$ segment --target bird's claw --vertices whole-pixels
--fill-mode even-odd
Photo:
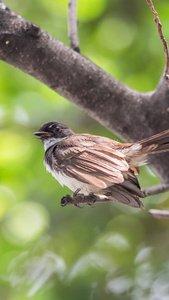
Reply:
[[[67,204],[72,202],[72,199],[70,195],[65,195],[67,196],[62,197],[60,204],[62,207],[66,206]]]
[[[88,203],[87,205],[91,208],[94,208],[93,203],[92,204]]]
[[[83,208],[85,206],[80,206],[77,204],[72,204],[76,207],[79,208]]]
[[[61,200],[61,203],[60,203],[62,207],[63,207],[69,204],[73,204],[75,207],[80,208],[84,208],[80,206],[77,204],[85,202],[86,203],[92,208],[94,207],[92,206],[96,201],[97,203],[98,197],[98,196],[92,193],[91,193],[87,196],[86,197],[86,198],[90,200],[87,200],[85,199],[85,195],[83,194],[78,194],[80,190],[81,189],[77,189],[72,195],[73,196],[68,195],[64,196]]]
[[[88,203],[88,206],[92,208],[94,208],[93,204],[97,201],[98,197],[92,193],[90,193],[89,196],[91,197],[92,203]]]
[[[80,206],[76,203],[76,202],[78,198],[80,198],[82,199],[79,199],[79,203],[80,201],[81,200],[82,203],[84,200],[84,196],[85,198],[84,194],[78,194],[80,190],[81,189],[77,189],[72,195],[73,196],[67,195],[65,196],[61,199],[61,203],[60,203],[62,207],[66,206],[68,204],[72,204],[76,207],[79,208],[84,208]]]
[[[81,189],[80,188],[78,189],[72,194],[72,198],[75,198],[77,196]]]

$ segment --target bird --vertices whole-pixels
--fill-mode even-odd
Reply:
[[[147,155],[169,151],[169,130],[167,130],[137,142],[131,143],[122,143],[106,137],[83,133],[77,134],[65,125],[55,121],[51,121],[43,124],[38,131],[33,134],[40,138],[43,144],[45,152],[44,159],[44,164],[47,171],[51,173],[62,186],[66,186],[73,191],[72,197],[75,199],[79,194],[82,198],[86,195],[90,195],[94,202],[98,199],[106,199],[122,203],[129,206],[137,208],[144,209],[144,205],[139,198],[144,198],[145,195],[140,186],[137,177],[139,171],[139,167],[147,163]]]

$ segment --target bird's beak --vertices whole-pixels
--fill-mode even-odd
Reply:
[[[34,132],[34,135],[40,138],[46,137],[50,136],[50,133],[42,131],[38,131],[40,132]]]

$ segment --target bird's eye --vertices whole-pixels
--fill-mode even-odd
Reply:
[[[60,131],[60,127],[56,126],[55,129],[56,132],[59,132]]]

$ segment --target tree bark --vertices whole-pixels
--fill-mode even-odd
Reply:
[[[10,10],[0,1],[0,59],[18,68],[37,79],[73,103],[93,118],[114,132],[127,142],[137,141],[144,138],[160,132],[169,128],[169,88],[166,80],[162,77],[155,91],[146,93],[141,93],[128,87],[107,73],[80,54],[74,51],[41,29],[36,25],[24,19]],[[163,182],[169,182],[169,153],[151,156],[151,166]]]

